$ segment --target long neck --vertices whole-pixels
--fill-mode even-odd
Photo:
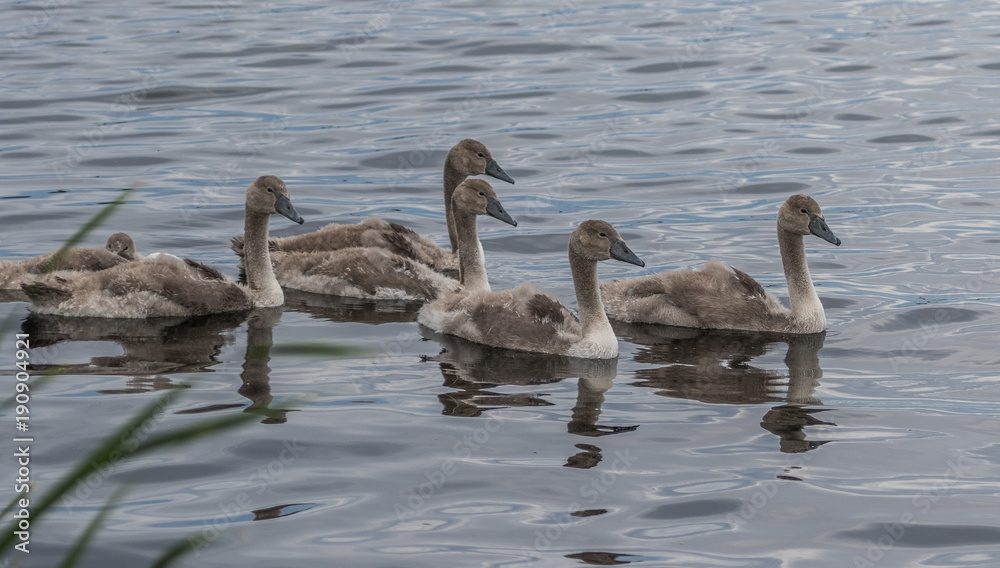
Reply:
[[[579,315],[585,338],[594,337],[599,334],[614,336],[610,323],[605,313],[601,298],[597,270],[597,262],[574,257],[571,252],[570,263],[575,291],[578,303]]]
[[[267,242],[268,234],[269,214],[254,213],[247,211],[245,219],[244,257],[248,286],[250,290],[251,299],[256,307],[274,307],[283,303],[283,294],[273,272]]]
[[[818,353],[823,344],[824,334],[794,335],[788,342],[788,350],[784,360],[788,370],[789,383],[787,392],[786,401],[789,405],[805,405],[820,404],[820,400],[814,396],[815,390],[819,385],[819,380],[823,375],[819,360]]]
[[[809,322],[820,327],[815,331],[820,331],[825,328],[825,317],[822,305],[812,283],[806,260],[803,239],[802,235],[792,233],[778,228],[778,238],[783,267],[789,290],[790,304],[793,319],[800,322]]]
[[[454,209],[452,203],[452,197],[456,188],[467,176],[459,170],[450,160],[446,159],[444,169],[444,195],[447,223],[452,253],[458,253],[459,249],[454,218]]]
[[[272,329],[280,318],[280,310],[259,310],[248,318],[247,339],[247,347],[241,376],[242,386],[238,389],[238,393],[253,401],[253,407],[267,407],[273,399],[269,383],[269,372],[270,350],[273,345]],[[271,311],[278,312],[272,315]]]
[[[477,218],[475,214],[466,212],[456,211],[454,215],[455,232],[458,243],[458,247],[460,275],[460,281],[465,288],[470,291],[490,291],[480,242],[477,230]]]

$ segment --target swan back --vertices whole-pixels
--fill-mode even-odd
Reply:
[[[314,293],[379,300],[432,300],[443,292],[459,289],[459,283],[404,255],[398,254],[388,247],[353,246],[332,251],[290,252],[276,251],[272,253],[274,270],[279,283],[286,288]],[[477,233],[476,219],[478,215],[489,215],[516,226],[516,223],[504,209],[491,186],[483,180],[470,179],[460,183],[453,196],[461,252],[461,283],[471,289],[489,289]]]
[[[292,253],[278,252],[273,253],[273,265],[276,276],[281,285],[290,289],[313,293],[378,300],[408,300],[425,301],[437,297],[441,291],[457,289],[460,284],[455,280],[447,277],[418,262],[379,247],[352,247],[333,251],[297,252]]]
[[[791,333],[818,333],[826,329],[825,313],[813,286],[805,257],[803,236],[813,234],[839,247],[841,242],[828,227],[819,206],[813,198],[803,195],[792,195],[780,206],[777,222],[777,232],[783,267],[789,289],[790,309],[785,307],[748,274],[715,260],[709,261],[703,269],[670,271],[639,278],[616,280],[601,285],[608,316],[626,322],[660,324],[709,329],[723,329]]]
[[[418,322],[438,332],[453,335],[478,343],[509,349],[595,359],[616,358],[618,351],[618,343],[601,305],[596,272],[596,262],[613,258],[642,266],[642,262],[628,248],[615,229],[605,221],[584,221],[571,235],[568,250],[580,314],[579,318],[556,298],[531,284],[523,284],[511,290],[496,292],[463,290],[447,294],[423,307],[418,314]]]
[[[129,236],[123,233],[117,233],[110,236],[104,248],[86,247],[76,247],[68,249],[58,260],[54,251],[37,257],[16,261],[0,261],[0,290],[17,290],[24,284],[34,282],[46,274],[53,273],[68,277],[78,272],[89,272],[107,269],[135,259],[134,254],[130,254],[129,249],[134,253],[134,244]]]
[[[84,317],[139,318],[200,315],[248,310],[254,307],[269,307],[282,304],[283,296],[272,272],[266,244],[269,215],[279,213],[301,224],[302,220],[291,204],[284,182],[275,176],[261,176],[247,188],[245,206],[247,286],[238,285],[214,269],[189,260],[181,260],[171,256],[127,262],[106,270],[69,277],[54,275],[43,281],[24,285],[22,289],[32,302],[31,310],[37,313]]]
[[[373,247],[382,248],[424,264],[438,271],[453,271],[459,269],[457,236],[454,224],[452,198],[457,186],[469,176],[478,175],[489,175],[510,183],[515,182],[497,163],[485,145],[473,139],[465,139],[451,148],[445,160],[444,169],[444,196],[446,217],[451,249],[443,249],[432,241],[401,225],[373,217],[356,224],[341,224],[333,223],[306,234],[270,239],[270,250],[286,252],[307,252],[330,251],[356,247]],[[231,249],[241,258],[244,254],[243,237],[234,237]]]

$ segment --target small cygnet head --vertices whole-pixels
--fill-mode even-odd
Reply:
[[[301,225],[304,221],[291,204],[285,183],[278,177],[271,175],[266,175],[258,178],[248,187],[246,194],[246,207],[248,211],[270,215],[277,213],[282,215]]]
[[[581,223],[573,232],[570,239],[569,249],[571,258],[574,256],[595,261],[614,259],[643,267],[646,266],[628,247],[617,231],[607,222],[599,220],[588,220]]]
[[[454,146],[449,152],[445,161],[467,176],[485,174],[509,183],[513,184],[514,180],[500,168],[488,149],[481,143],[472,139],[465,139]]]
[[[119,232],[111,235],[107,240],[105,248],[111,252],[116,254],[128,260],[135,260],[136,249],[133,239],[126,233]]]
[[[456,189],[452,197],[452,205],[456,214],[465,213],[470,213],[474,215],[488,215],[516,227],[518,223],[505,211],[494,190],[486,181],[475,178],[471,178],[462,182]]]
[[[779,211],[778,220],[778,228],[791,233],[801,235],[813,234],[837,246],[841,244],[840,239],[835,236],[826,223],[818,203],[811,197],[801,194],[797,194],[788,198]]]

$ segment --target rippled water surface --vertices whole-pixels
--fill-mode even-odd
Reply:
[[[483,221],[480,229],[494,290],[531,280],[573,303],[565,250],[567,234],[583,218],[611,221],[648,266],[602,263],[601,277],[627,277],[719,260],[738,266],[783,298],[786,292],[773,228],[778,205],[793,192],[814,195],[843,246],[807,239],[810,266],[830,323],[824,338],[715,333],[650,326],[617,326],[623,352],[616,362],[585,362],[494,351],[419,329],[413,304],[377,304],[289,293],[284,309],[192,321],[113,322],[32,317],[21,300],[0,304],[0,316],[11,316],[0,364],[12,385],[15,330],[32,334],[34,363],[64,366],[62,375],[31,395],[32,479],[39,493],[57,481],[78,458],[164,389],[185,387],[185,396],[155,426],[166,429],[229,413],[256,412],[260,418],[242,430],[120,463],[32,527],[31,556],[15,555],[23,566],[54,566],[102,504],[123,484],[129,485],[83,563],[88,566],[144,566],[174,543],[198,534],[211,542],[180,560],[182,566],[499,566],[511,564],[770,567],[1000,566],[1000,446],[997,442],[1000,202],[997,190],[1000,10],[990,2],[779,2],[623,3],[569,2],[74,3],[29,1],[3,4],[0,172],[0,259],[26,258],[54,248],[125,187],[141,187],[86,244],[99,246],[110,231],[129,231],[141,252],[171,251],[238,273],[227,239],[241,231],[243,189],[260,174],[284,178],[305,226],[273,219],[272,234],[287,235],[379,214],[447,243],[441,200],[441,167],[447,148],[466,136],[483,141],[517,184],[493,184],[519,227]],[[366,355],[347,359],[317,358],[278,349],[283,344],[321,340],[362,348]],[[8,456],[1,472],[6,485],[17,475]]]

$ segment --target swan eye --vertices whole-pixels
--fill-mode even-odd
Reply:
[[[484,154],[481,152],[479,152],[478,155],[478,157],[484,157]]]
[[[602,232],[598,234],[600,235],[599,236],[603,237],[607,237],[606,233]]]
[[[273,189],[269,187],[267,189],[268,194],[269,193],[273,193]]]
[[[485,197],[485,193],[483,192],[479,192],[479,195]]]
[[[804,208],[800,210],[802,214],[803,213],[808,213],[808,211]]]

